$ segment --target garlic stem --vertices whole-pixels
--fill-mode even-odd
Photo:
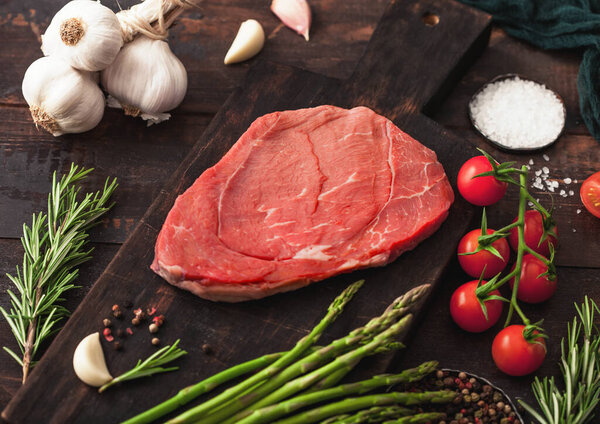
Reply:
[[[185,8],[187,8],[197,5],[190,0],[146,0],[135,5],[130,8],[117,13],[117,17],[120,23],[123,38],[125,42],[130,42],[137,34],[141,34],[153,39],[165,39],[168,33],[168,29]]]

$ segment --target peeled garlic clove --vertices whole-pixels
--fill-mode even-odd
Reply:
[[[100,337],[98,332],[86,336],[78,345],[73,356],[73,367],[76,374],[80,380],[89,385],[95,387],[99,387],[113,379],[108,370],[100,341]]]
[[[53,57],[43,57],[32,63],[26,71],[22,84],[22,91],[25,99],[30,107],[30,111],[36,126],[40,126],[55,136],[67,133],[78,133],[88,131],[97,125],[103,116],[105,104],[104,95],[90,73],[76,70],[63,60]]]
[[[251,19],[242,23],[234,40],[225,57],[224,61],[225,65],[241,62],[251,58],[260,52],[263,47],[265,38],[264,31],[260,23],[255,20]]]
[[[165,41],[151,39],[145,36],[140,35],[134,41],[127,43],[119,53],[112,64],[101,73],[101,81],[103,86],[113,99],[109,99],[109,106],[123,108],[126,115],[139,116],[151,123],[158,123],[170,117],[166,112],[175,108],[183,101],[187,88],[187,74],[185,68],[179,59],[174,55]]]
[[[284,24],[304,37],[309,42],[309,33],[311,22],[311,10],[306,0],[273,0],[271,4],[271,10]]]
[[[47,30],[42,36],[42,50],[45,56],[51,55],[64,58],[76,69],[91,71],[96,71],[104,69],[113,61],[123,44],[123,40],[119,20],[114,12],[96,1],[88,0],[73,0],[60,9],[53,18]]]

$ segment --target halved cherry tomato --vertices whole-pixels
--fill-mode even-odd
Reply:
[[[478,238],[481,234],[481,230],[477,229],[471,231],[464,236],[459,243],[458,250],[458,260],[463,270],[472,277],[479,278],[484,270],[483,278],[490,278],[502,271],[507,264],[510,256],[510,250],[507,241],[503,238],[499,239],[492,243],[492,246],[499,252],[503,259],[486,250],[482,250],[476,253],[469,255],[462,254],[476,251],[478,244]],[[494,230],[488,229],[486,234],[492,234]]]
[[[487,320],[484,314],[475,292],[478,284],[478,280],[474,280],[466,283],[457,288],[451,297],[450,306],[451,315],[456,324],[466,331],[473,332],[482,332],[493,326],[498,320],[502,312],[503,302],[497,299],[487,300],[484,303],[486,307],[487,315]],[[500,296],[499,290],[494,290],[489,294]],[[483,279],[482,284],[488,283]]]
[[[492,166],[485,156],[476,156],[465,162],[458,173],[457,185],[460,193],[467,201],[475,205],[482,206],[487,206],[495,203],[503,197],[507,189],[507,183],[499,181],[493,176],[486,176],[474,178],[476,175],[493,170]]]
[[[522,325],[510,325],[499,332],[494,339],[492,347],[492,353],[493,359],[499,369],[505,373],[512,376],[523,376],[531,373],[538,369],[544,361],[546,354],[546,347],[544,339],[540,337],[536,338],[534,342],[529,342],[524,338],[523,331],[526,327]],[[537,330],[534,334],[538,334]]]
[[[583,183],[580,190],[580,196],[584,206],[590,213],[599,218],[600,218],[600,172],[596,172],[596,173],[587,178]]]
[[[557,238],[549,234],[544,241],[540,244],[540,240],[543,235],[543,222],[541,213],[536,210],[529,210],[525,212],[524,238],[526,245],[536,252],[544,256],[548,257],[550,253],[549,244],[552,243],[555,250],[557,249],[558,243]],[[511,246],[516,252],[518,248],[518,228],[512,228],[508,238]],[[557,226],[554,226],[551,230],[558,236]],[[518,217],[513,220],[513,222],[517,222]]]
[[[553,279],[548,275],[540,276],[548,271],[548,267],[538,258],[530,254],[523,255],[519,284],[517,294],[518,299],[527,303],[538,303],[546,301],[555,293],[557,284],[556,275]],[[513,288],[514,284],[514,278],[510,280],[510,287]],[[512,268],[511,272],[515,269],[516,263]]]

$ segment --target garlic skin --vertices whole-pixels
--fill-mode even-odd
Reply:
[[[312,17],[310,8],[306,0],[273,0],[271,4],[271,10],[284,24],[304,37],[307,42],[309,41],[309,33]]]
[[[174,55],[165,41],[151,39],[141,34],[133,41],[125,45],[111,65],[102,72],[101,77],[102,85],[110,95],[108,102],[109,107],[120,107],[124,109],[126,115],[139,116],[148,121],[148,125],[169,119],[170,115],[166,112],[175,108],[183,101],[187,88],[187,73],[181,61]]]
[[[76,70],[63,60],[55,57],[42,57],[31,64],[25,73],[22,85],[23,96],[30,107],[30,111],[36,126],[40,126],[56,137],[66,133],[79,133],[87,131],[95,127],[101,120],[104,112],[105,100],[102,92],[90,73]]]
[[[100,334],[97,332],[89,335],[80,341],[75,351],[73,357],[73,368],[78,378],[85,383],[94,387],[99,387],[113,379],[107,367],[104,355],[100,341]]]
[[[115,13],[98,2],[90,0],[72,0],[56,13],[46,31],[42,36],[42,50],[45,56],[51,55],[64,58],[76,69],[88,71],[99,71],[110,65],[123,45],[123,39],[119,21]]]
[[[225,57],[224,62],[225,65],[241,62],[250,59],[261,51],[264,45],[265,37],[264,31],[260,23],[255,20],[251,19],[242,23],[234,40]]]

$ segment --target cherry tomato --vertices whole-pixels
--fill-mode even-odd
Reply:
[[[583,183],[580,190],[580,196],[584,206],[590,213],[599,218],[600,218],[600,172],[596,172],[596,173],[587,178]]]
[[[517,294],[518,299],[527,303],[538,303],[546,301],[555,293],[557,284],[556,278],[550,279],[548,275],[537,277],[549,271],[547,265],[530,253],[523,256],[521,272]],[[513,288],[514,282],[514,277],[510,282],[510,287]],[[515,268],[516,264],[514,264],[511,271]]]
[[[536,210],[527,210],[525,214],[524,236],[526,245],[536,252],[544,256],[548,257],[550,253],[549,243],[552,243],[555,249],[559,245],[556,237],[549,235],[547,237],[541,244],[539,242],[543,235],[543,222],[541,213]],[[511,246],[516,252],[518,248],[518,228],[512,228],[508,238]],[[557,226],[554,226],[552,230],[558,236]],[[518,217],[513,220],[513,222],[517,222]]]
[[[476,156],[465,162],[458,173],[457,186],[462,196],[469,202],[475,205],[482,206],[487,206],[495,203],[503,197],[507,189],[507,183],[499,181],[493,176],[487,176],[474,178],[476,175],[493,170],[492,166],[485,156]]]
[[[506,239],[502,238],[492,243],[492,245],[501,255],[503,259],[501,259],[489,251],[483,250],[471,255],[463,255],[461,254],[475,251],[478,246],[478,238],[481,234],[481,230],[477,229],[471,231],[464,236],[459,243],[458,250],[458,260],[463,270],[472,277],[479,278],[485,266],[484,278],[490,278],[502,271],[507,264],[510,254],[510,250]],[[494,230],[488,229],[486,234],[492,234]]]
[[[450,301],[450,309],[451,315],[456,324],[466,331],[473,332],[482,332],[493,326],[498,320],[501,314],[503,305],[501,300],[487,300],[484,302],[487,312],[487,321],[480,304],[476,296],[475,291],[479,280],[475,280],[466,283],[457,288],[453,294]],[[489,294],[500,296],[499,290],[494,290]],[[486,280],[481,283],[486,284]]]
[[[523,333],[525,326],[521,325],[510,325],[499,332],[494,339],[492,346],[492,353],[493,359],[499,369],[505,373],[512,376],[523,376],[532,373],[540,367],[544,360],[546,353],[546,347],[544,339],[540,337],[533,342],[529,342],[524,338]]]

